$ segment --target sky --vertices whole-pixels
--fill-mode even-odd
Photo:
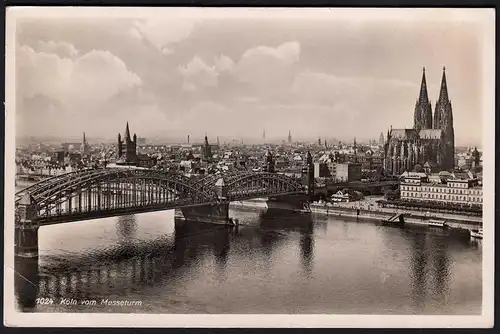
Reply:
[[[360,15],[352,11],[347,15],[335,10],[283,11],[261,12],[257,10],[234,9],[207,11],[163,9],[155,8],[154,12],[140,9],[123,15],[105,17],[79,9],[80,15],[34,15],[17,19],[15,48],[16,108],[16,136],[79,136],[85,131],[89,141],[96,137],[114,138],[129,122],[131,131],[140,137],[179,138],[201,138],[206,133],[212,138],[219,136],[226,139],[260,138],[265,127],[267,138],[286,139],[289,129],[294,139],[337,138],[376,139],[389,128],[412,128],[414,110],[424,65],[433,109],[438,97],[443,65],[445,66],[450,98],[452,102],[456,144],[478,144],[482,139],[483,88],[483,52],[480,26],[473,20],[458,19],[452,15],[415,14],[409,19],[403,15],[409,10],[394,13],[386,19]]]

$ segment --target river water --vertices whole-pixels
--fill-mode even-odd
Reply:
[[[382,226],[371,222],[360,222],[295,213],[260,209],[231,208],[230,216],[239,218],[241,225],[237,229],[176,219],[173,210],[168,211],[46,226],[39,228],[39,265],[31,260],[17,261],[16,293],[18,309],[27,312],[108,312],[131,313],[295,313],[348,314],[480,314],[482,299],[482,245],[447,232],[420,228],[402,229]]]

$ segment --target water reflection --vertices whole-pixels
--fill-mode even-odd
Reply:
[[[136,233],[137,229],[137,225],[136,216],[132,215],[121,216],[117,217],[116,229],[117,235],[121,243],[128,244],[135,238]]]
[[[464,273],[463,256],[476,268],[480,268],[480,253],[467,242],[427,230],[394,229],[362,223],[331,220],[315,220],[310,214],[286,213],[268,210],[253,217],[237,228],[173,219],[174,229],[150,228],[158,219],[145,220],[140,216],[117,217],[116,230],[99,240],[98,247],[76,253],[69,252],[58,255],[48,252],[42,253],[39,262],[17,259],[15,289],[20,309],[28,312],[69,311],[35,304],[36,297],[87,299],[100,300],[114,295],[124,299],[133,297],[155,303],[154,312],[173,312],[172,308],[178,307],[176,313],[228,311],[228,305],[233,305],[235,310],[271,312],[282,309],[291,312],[303,312],[302,304],[313,313],[322,312],[378,312],[379,308],[367,309],[372,304],[378,303],[386,308],[383,312],[396,314],[405,308],[405,313],[434,313],[450,309],[450,300],[456,299],[456,287],[472,286],[463,298],[474,298],[473,303],[477,302],[476,282],[456,275],[456,265]],[[85,307],[73,307],[74,311],[101,311]],[[143,230],[147,223],[148,231],[161,231],[145,235]],[[385,274],[389,277],[381,284],[380,277]]]
[[[410,271],[412,291],[412,298],[416,311],[422,311],[425,305],[427,286],[426,288],[427,272],[426,274],[428,259],[428,250],[426,246],[427,239],[425,233],[416,233],[413,239],[413,243],[411,251],[411,260]]]
[[[300,240],[301,260],[303,271],[306,275],[306,276],[310,276],[312,272],[313,267],[314,249],[313,223],[311,220],[310,222],[306,222],[305,226],[300,230],[301,234]]]
[[[431,238],[432,242],[432,265],[433,263],[432,272],[433,290],[435,295],[434,297],[442,304],[446,303],[448,289],[449,289],[448,283],[450,274],[448,249],[448,245],[444,237],[436,236]]]

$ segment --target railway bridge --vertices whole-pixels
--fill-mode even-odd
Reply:
[[[38,229],[42,226],[77,221],[174,209],[180,210],[186,219],[225,224],[229,223],[229,202],[262,197],[277,197],[285,201],[289,198],[303,198],[305,202],[313,190],[313,168],[304,168],[307,178],[295,178],[274,172],[272,168],[267,172],[236,171],[209,175],[200,177],[188,177],[180,173],[147,169],[113,168],[103,168],[71,172],[46,179],[16,193],[15,206],[16,211],[15,228],[15,252],[17,256],[25,258],[38,258]]]

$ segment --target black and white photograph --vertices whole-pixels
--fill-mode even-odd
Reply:
[[[249,8],[134,8],[23,7],[7,9],[6,44],[6,92],[4,316],[6,326],[254,327],[493,327],[493,321],[495,12],[487,9]]]

